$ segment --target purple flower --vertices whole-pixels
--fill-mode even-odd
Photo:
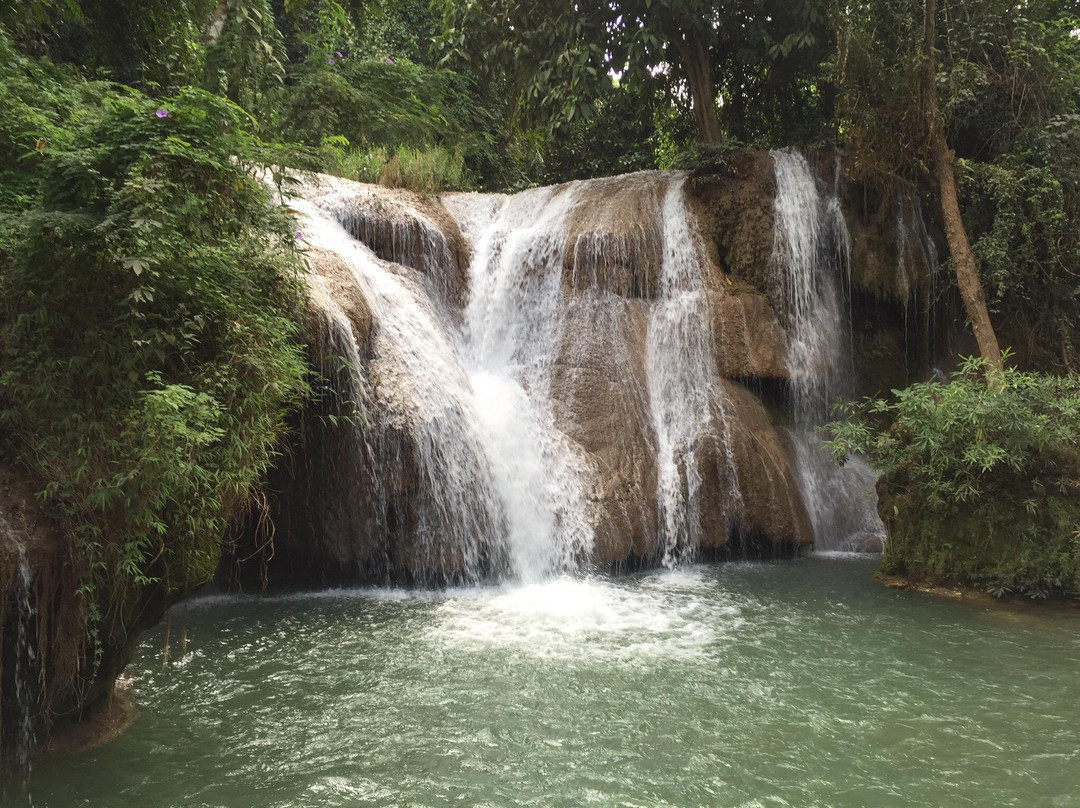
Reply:
[[[158,108],[155,113],[158,118],[163,118],[168,117],[169,113],[168,110],[162,108]]]
[[[385,60],[385,63],[389,65],[391,65],[393,64],[393,60],[389,57],[388,56]]]
[[[335,64],[335,60],[332,56],[328,61],[331,66]]]
[[[296,240],[302,241],[303,239],[303,235],[301,231],[296,231],[295,236]]]
[[[343,55],[341,51],[336,51],[335,54],[336,57],[340,59],[343,58]]]

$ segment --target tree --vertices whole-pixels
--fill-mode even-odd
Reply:
[[[925,0],[924,13],[923,73],[922,82],[922,113],[926,126],[932,171],[939,187],[939,201],[950,252],[955,270],[957,283],[982,358],[986,363],[991,376],[1000,376],[1003,366],[998,340],[989,316],[984,293],[977,267],[964,226],[958,200],[954,156],[948,145],[937,99],[937,61],[935,57],[937,0]]]
[[[989,316],[978,265],[968,237],[959,200],[956,160],[950,141],[949,114],[977,96],[977,86],[995,72],[997,53],[1008,53],[1020,43],[1011,23],[1023,10],[1005,1],[994,0],[996,19],[975,19],[970,15],[961,23],[950,13],[946,30],[948,63],[943,69],[938,63],[939,9],[936,0],[868,0],[847,6],[838,16],[838,50],[834,73],[840,89],[842,125],[854,153],[856,173],[871,181],[899,174],[914,181],[930,180],[937,189],[936,202],[941,212],[957,284],[974,335],[991,376],[999,375],[1002,366],[997,337]],[[1011,116],[998,113],[994,123],[999,132],[1012,126]],[[1014,74],[1010,80],[1023,89],[1024,80]],[[989,32],[984,23],[999,26],[1002,30]],[[971,49],[964,46],[967,39],[977,44]]]
[[[816,44],[826,32],[823,3],[818,0],[728,0],[718,3],[705,0],[614,0],[610,2],[553,0],[540,3],[518,3],[513,0],[478,0],[466,3],[438,0],[443,12],[443,32],[436,44],[444,60],[466,63],[471,69],[488,75],[509,74],[521,98],[521,111],[556,127],[592,113],[591,103],[609,87],[615,74],[622,80],[666,85],[672,95],[686,93],[691,98],[698,134],[703,143],[721,139],[715,73],[717,64],[737,49],[752,49],[763,66]],[[728,90],[738,94],[744,87],[732,85]]]

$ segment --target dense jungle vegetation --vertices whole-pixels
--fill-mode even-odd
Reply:
[[[169,599],[210,578],[229,526],[258,500],[288,413],[314,393],[299,342],[303,314],[302,266],[285,196],[260,178],[266,167],[310,169],[426,192],[448,189],[512,189],[647,168],[698,167],[733,144],[839,146],[849,154],[849,178],[886,194],[897,183],[913,183],[945,218],[952,257],[942,278],[957,279],[973,323],[982,298],[1002,347],[1024,341],[1024,366],[996,371],[997,351],[965,366],[950,383],[929,382],[856,406],[834,437],[839,452],[867,452],[886,471],[887,506],[906,538],[887,559],[892,569],[985,585],[999,592],[1074,593],[1080,589],[1080,3],[1065,0],[612,0],[604,3],[511,0],[3,0],[0,2],[0,454],[34,481],[42,499],[70,531],[85,569],[81,580],[91,634],[107,617],[138,612],[147,585],[163,587]],[[956,280],[941,280],[937,293],[956,296]],[[963,218],[948,228],[950,194]],[[972,534],[943,549],[942,534]],[[1009,552],[1010,536],[1022,532],[1022,552]]]

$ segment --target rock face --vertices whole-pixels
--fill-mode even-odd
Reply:
[[[529,191],[516,196],[452,194],[439,201],[328,179],[305,191],[311,289],[308,348],[328,393],[302,416],[284,460],[269,482],[274,539],[250,529],[232,555],[263,560],[256,577],[250,564],[237,566],[240,579],[313,585],[377,580],[429,584],[556,571],[586,564],[619,566],[676,562],[689,554],[742,546],[789,553],[814,541],[783,423],[772,420],[790,374],[783,304],[772,264],[775,181],[767,152],[734,154],[727,172],[705,178],[652,172]],[[903,218],[889,230],[881,206],[870,215],[850,213],[853,243],[851,279],[857,294],[884,295],[883,276],[914,289],[926,273],[895,257]],[[901,281],[884,270],[890,264],[908,273]],[[751,390],[766,391],[770,409]]]
[[[87,657],[83,603],[77,592],[80,580],[72,560],[70,543],[57,524],[37,506],[31,490],[14,470],[0,464],[0,686],[0,760],[25,760],[40,732],[95,708],[112,687],[113,680],[127,661],[125,637],[137,635],[126,626],[106,624],[101,627],[103,640],[102,655],[95,668]],[[159,611],[150,622],[161,619]]]

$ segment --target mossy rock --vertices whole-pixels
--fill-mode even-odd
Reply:
[[[879,512],[889,529],[890,537],[882,563],[883,574],[902,575],[915,582],[958,584],[983,589],[999,595],[1018,593],[1032,597],[1075,596],[1080,590],[1080,495],[1030,491],[1031,486],[1017,482],[1010,493],[1003,485],[973,501],[930,508],[910,494],[889,495],[887,481],[879,484]]]

